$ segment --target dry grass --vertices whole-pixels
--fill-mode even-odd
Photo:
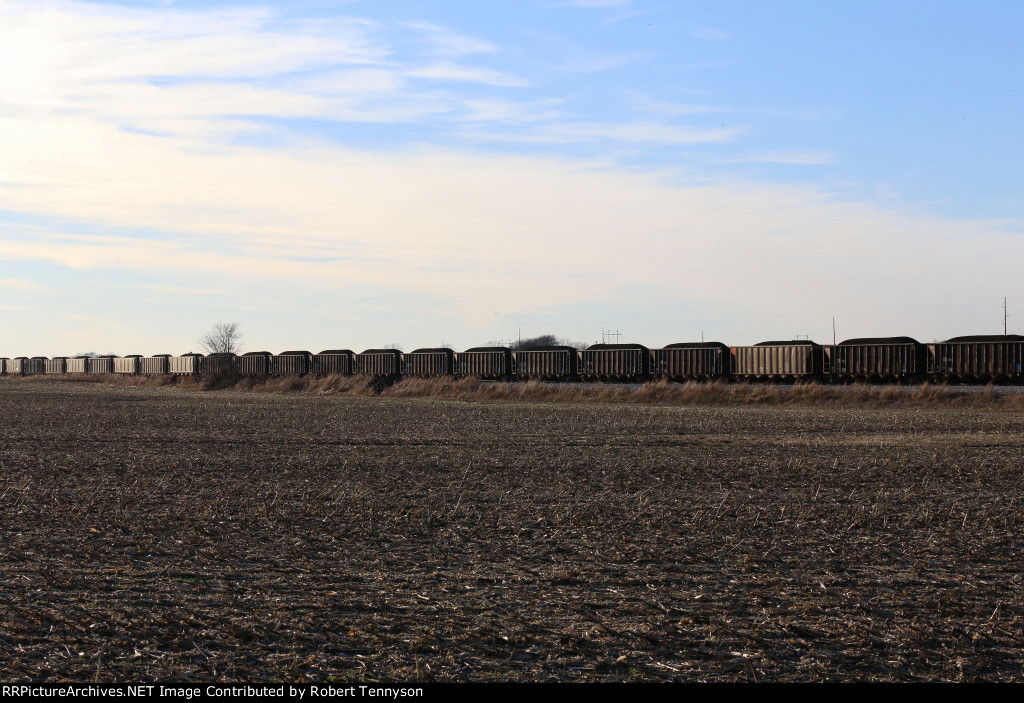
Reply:
[[[229,390],[257,393],[295,393],[365,397],[424,398],[470,401],[517,401],[555,403],[619,403],[653,405],[745,406],[750,405],[786,406],[999,408],[1018,411],[1024,410],[1024,394],[998,392],[992,385],[982,390],[923,384],[916,386],[833,386],[814,383],[790,385],[731,383],[722,382],[677,384],[663,381],[634,385],[620,385],[527,382],[523,383],[486,382],[473,378],[407,378],[396,381],[358,375],[255,377],[219,376],[194,377],[165,375],[158,376],[102,375],[85,374],[58,377],[43,375],[24,377],[26,381],[64,381],[150,387],[172,386],[184,390]]]

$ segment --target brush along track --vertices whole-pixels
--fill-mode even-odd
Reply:
[[[11,382],[83,383],[119,386],[164,387],[177,390],[236,391],[251,393],[292,393],[365,397],[416,398],[487,401],[516,401],[562,403],[616,403],[650,405],[821,405],[859,407],[981,407],[1024,410],[1024,387],[1012,386],[874,385],[826,385],[815,383],[788,385],[714,382],[677,384],[663,381],[640,384],[597,384],[522,382],[512,383],[483,381],[473,378],[422,378],[384,379],[365,375],[297,376],[264,377],[227,375],[204,376],[85,374],[62,377],[58,380],[51,376],[39,375],[7,379]]]

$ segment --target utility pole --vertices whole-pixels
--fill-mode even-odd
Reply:
[[[1004,336],[1008,335],[1007,334],[1007,319],[1008,315],[1007,310],[1007,299],[1008,298],[1004,297],[1003,308],[1003,318]]]
[[[835,318],[834,315],[832,319],[833,341],[833,345],[836,345],[836,333]]]

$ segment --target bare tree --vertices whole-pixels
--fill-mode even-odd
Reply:
[[[240,346],[242,337],[238,323],[230,323],[218,322],[197,342],[207,354],[224,353],[232,353],[237,354],[240,350]]]
[[[505,346],[506,344],[514,351],[526,350],[533,347],[548,346],[569,346],[578,349],[587,349],[588,343],[573,341],[568,338],[564,338],[551,334],[546,334],[533,337],[512,341],[496,341],[488,342],[486,346]]]

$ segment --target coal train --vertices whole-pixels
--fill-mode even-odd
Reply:
[[[838,344],[822,345],[809,341],[769,341],[750,346],[728,346],[719,342],[680,343],[653,350],[641,344],[595,344],[581,351],[569,346],[546,346],[514,351],[507,347],[475,347],[460,353],[448,348],[425,348],[406,353],[393,349],[370,349],[357,354],[350,350],[263,352],[235,354],[77,357],[28,357],[0,358],[0,374],[7,376],[98,374],[143,374],[260,376],[358,374],[393,380],[404,377],[472,377],[491,381],[616,382],[635,383],[665,379],[670,382],[707,381],[759,382],[892,383],[922,382],[1020,384],[1024,359],[1024,335],[954,337],[944,342],[922,343],[908,337],[850,339]]]

